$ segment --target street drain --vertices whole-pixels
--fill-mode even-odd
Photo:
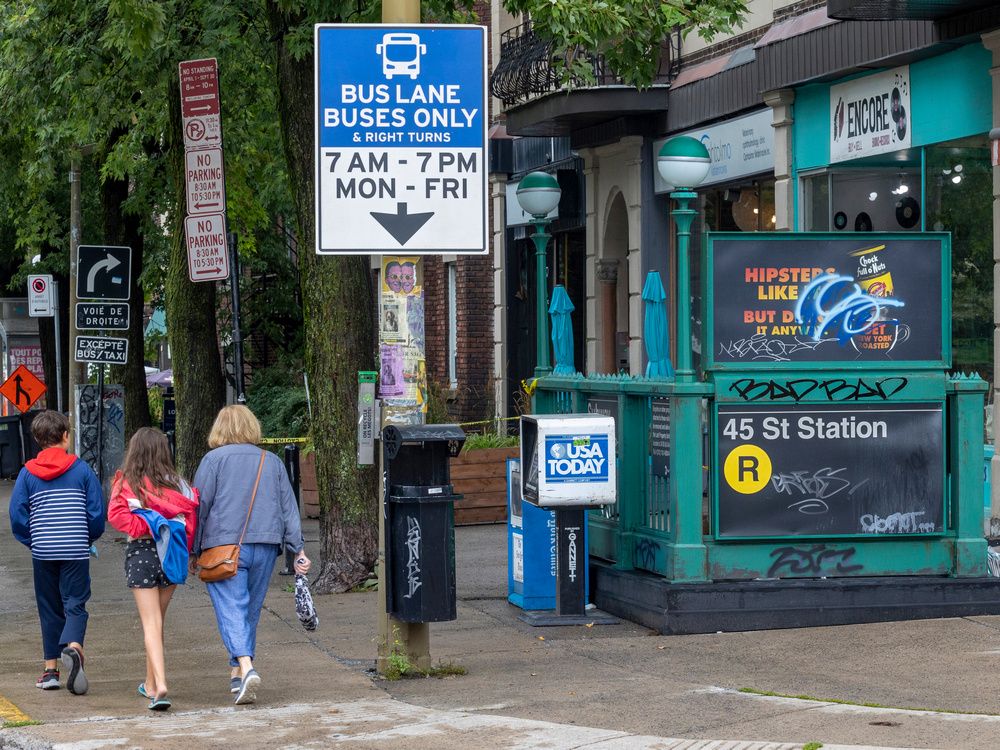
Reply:
[[[869,725],[874,726],[892,727],[896,727],[901,726],[901,722],[885,721],[874,721],[869,723]]]

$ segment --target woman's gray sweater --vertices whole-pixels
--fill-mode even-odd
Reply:
[[[262,450],[250,444],[231,444],[214,449],[203,457],[192,483],[200,491],[200,506],[193,553],[198,556],[206,548],[237,543],[245,522]],[[282,545],[293,552],[301,551],[304,545],[298,506],[284,466],[280,459],[270,452],[265,452],[265,459],[253,509],[243,542]]]

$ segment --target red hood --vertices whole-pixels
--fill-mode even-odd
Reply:
[[[68,470],[74,463],[77,457],[67,452],[63,448],[56,446],[42,450],[35,459],[29,460],[25,465],[28,471],[40,479],[48,481],[60,476]]]
[[[171,518],[181,513],[197,515],[198,504],[197,491],[193,499],[187,497],[182,493],[169,488],[162,488],[155,491],[147,478],[146,483],[146,506],[167,518]],[[119,473],[116,477],[116,482],[120,481],[119,492],[127,498],[136,496],[135,494]]]

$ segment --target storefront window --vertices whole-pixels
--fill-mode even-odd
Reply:
[[[926,229],[950,231],[952,235],[953,368],[958,371],[975,371],[988,381],[993,381],[993,242],[992,175],[989,140],[983,136],[930,146],[926,150]]]
[[[800,177],[800,224],[804,231],[872,231],[876,232],[943,231],[952,232],[952,280],[953,366],[956,371],[975,371],[992,383],[993,374],[993,248],[992,175],[989,142],[985,135],[924,147],[922,155],[925,167],[923,195],[921,191],[921,151],[917,148],[855,162],[851,165]]]
[[[699,218],[692,227],[690,264],[692,300],[692,343],[695,368],[700,371],[702,354],[700,350],[702,303],[702,251],[705,231],[774,231],[776,224],[774,190],[774,179],[759,179],[733,184],[704,188],[698,191],[699,199]]]

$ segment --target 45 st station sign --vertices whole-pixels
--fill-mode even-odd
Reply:
[[[349,24],[316,26],[316,251],[322,254],[480,253],[487,251],[486,28],[455,25],[394,26]]]

